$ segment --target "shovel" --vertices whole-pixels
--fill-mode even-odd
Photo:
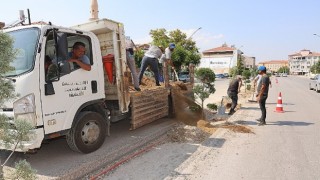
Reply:
[[[224,96],[222,96],[221,104],[220,105],[218,109],[218,115],[225,115],[225,110],[227,109],[223,106],[223,102]]]
[[[178,82],[179,81],[180,81],[177,73],[175,69],[173,67],[173,70],[176,76]]]
[[[254,90],[253,92],[251,101],[249,98],[248,102],[256,102],[258,101],[254,100],[254,96],[255,92]],[[255,90],[255,86],[254,89]]]

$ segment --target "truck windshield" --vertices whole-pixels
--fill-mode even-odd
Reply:
[[[8,32],[7,32],[14,40],[14,42],[13,47],[17,50],[17,54],[16,57],[10,64],[14,69],[6,74],[5,76],[10,77],[17,76],[27,72],[33,69],[34,65],[34,61],[36,53],[36,48],[40,32],[41,31],[37,28],[28,28],[30,29],[25,29]]]

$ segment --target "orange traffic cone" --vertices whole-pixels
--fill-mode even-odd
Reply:
[[[280,91],[277,104],[275,112],[282,113],[284,113],[282,102],[282,96]]]

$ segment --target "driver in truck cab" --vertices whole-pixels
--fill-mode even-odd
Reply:
[[[70,60],[69,58],[68,61],[68,62],[73,64],[75,70],[76,69],[79,67],[87,71],[90,71],[91,69],[90,60],[85,54],[86,49],[85,48],[85,44],[81,42],[75,42],[72,48],[72,52],[69,53]]]

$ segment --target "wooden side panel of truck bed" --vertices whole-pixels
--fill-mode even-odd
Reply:
[[[168,96],[169,94],[168,90],[163,87],[158,87],[160,88],[157,88],[145,90],[138,92],[132,92],[131,95],[131,130],[135,129],[149,123],[161,118],[166,117],[169,115],[169,107]]]

